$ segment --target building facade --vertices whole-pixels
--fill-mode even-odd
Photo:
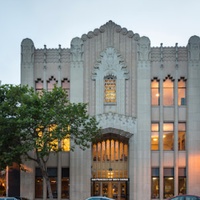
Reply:
[[[31,39],[25,38],[21,44],[21,84],[33,87],[37,90],[46,89],[50,91],[55,83],[68,91],[70,101],[76,103],[81,102],[88,103],[88,111],[91,115],[95,115],[102,128],[102,138],[85,151],[81,151],[78,147],[72,152],[66,150],[56,155],[52,155],[48,163],[49,174],[55,199],[62,199],[79,200],[94,195],[104,195],[112,198],[125,200],[152,199],[164,199],[180,193],[187,193],[200,195],[200,79],[200,39],[197,35],[189,38],[187,47],[179,47],[177,43],[172,47],[164,47],[161,43],[160,47],[151,47],[150,39],[121,27],[110,20],[104,25],[87,33],[72,39],[70,48],[61,48],[61,44],[56,49],[48,49],[45,44],[44,49],[37,49]],[[48,198],[40,172],[33,162],[27,162],[27,172],[21,172],[20,195],[32,199],[42,199]]]

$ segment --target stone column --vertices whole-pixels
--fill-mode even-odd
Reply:
[[[188,48],[188,68],[187,91],[187,145],[187,193],[192,194],[199,194],[200,176],[200,161],[199,163],[200,157],[200,83],[199,79],[200,75],[200,38],[196,36],[194,36],[189,39]]]
[[[27,38],[23,40],[21,44],[21,84],[24,85],[28,85],[29,87],[33,87],[35,86],[34,81],[34,51],[35,49],[34,44],[31,39],[29,39]]]
[[[83,151],[78,147],[76,147],[74,151],[70,153],[70,200],[78,200],[83,199],[89,196],[90,196],[90,190],[91,168],[91,151],[90,149]],[[79,38],[74,38],[71,43],[71,57],[70,66],[71,64],[70,71],[70,102],[75,103],[83,102],[84,84],[84,80],[83,57],[83,41]]]
[[[134,182],[136,186],[135,191],[133,191],[134,195],[134,199],[147,199],[151,199],[151,150],[150,152],[151,146],[151,115],[151,74],[150,51],[150,40],[146,37],[141,37],[138,43],[138,54],[137,77],[137,132],[134,138],[136,145],[134,155],[136,161],[134,165],[136,172]],[[130,184],[130,191],[133,186]],[[133,199],[131,196],[130,195],[130,199]]]

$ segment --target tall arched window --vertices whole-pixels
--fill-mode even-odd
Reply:
[[[152,79],[151,86],[151,102],[153,106],[156,106],[160,104],[160,100],[159,102],[160,98],[160,91],[159,84],[159,80],[155,79],[153,81]]]
[[[186,105],[186,82],[183,78],[179,80],[178,83],[178,103],[179,107],[181,105]]]
[[[169,77],[168,77],[164,80],[163,85],[163,105],[166,106],[170,106],[174,105],[174,84],[173,80]]]
[[[93,173],[93,178],[127,178],[128,176],[128,139],[114,134],[105,134],[105,135],[102,139],[97,142],[93,144],[92,149],[93,161],[93,165],[92,169]]]
[[[109,76],[104,77],[104,102],[107,103],[116,103],[116,77],[111,75],[107,75]]]
[[[67,92],[68,98],[69,100],[70,98],[70,81],[66,78],[64,79],[63,80],[61,84],[61,87]]]
[[[47,89],[48,91],[52,91],[55,85],[57,85],[57,81],[58,82],[53,76],[47,81]]]
[[[35,90],[41,94],[43,89],[43,81],[41,79],[37,79],[37,81],[35,83]]]

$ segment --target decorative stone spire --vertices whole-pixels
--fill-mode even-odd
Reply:
[[[82,47],[83,45],[83,41],[79,38],[77,37],[73,39],[71,43],[71,61],[75,61],[79,62],[83,60],[83,56],[81,55],[83,55],[83,51]]]

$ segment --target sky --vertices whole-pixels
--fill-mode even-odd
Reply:
[[[9,84],[20,85],[20,65],[21,43],[24,38],[30,38],[33,42],[36,48],[44,48],[44,44],[49,48],[58,48],[59,44],[64,48],[70,48],[71,40],[76,37],[80,37],[88,32],[100,27],[111,20],[122,27],[137,33],[141,36],[146,36],[150,39],[152,47],[159,46],[162,42],[164,46],[175,46],[175,42],[180,46],[187,46],[189,38],[194,35],[200,36],[200,0],[0,0],[0,78],[1,84]]]

